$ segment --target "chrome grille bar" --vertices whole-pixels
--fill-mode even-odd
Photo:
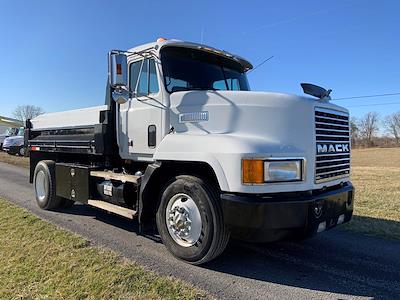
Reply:
[[[342,112],[320,108],[315,108],[315,115],[316,152],[315,173],[315,182],[318,183],[325,182],[349,176],[350,172],[350,143],[349,120],[348,114]]]

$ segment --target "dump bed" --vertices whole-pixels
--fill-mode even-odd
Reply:
[[[67,111],[43,114],[31,120],[32,130],[45,130],[58,129],[63,128],[92,127],[97,124],[100,124],[100,112],[108,110],[106,105],[99,106],[86,108]]]
[[[99,106],[54,113],[43,114],[29,121],[27,125],[28,130],[27,139],[27,143],[30,148],[36,151],[45,151],[75,153],[100,154],[105,154],[113,142],[114,128],[112,115],[107,105]]]

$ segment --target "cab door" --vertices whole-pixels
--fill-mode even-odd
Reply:
[[[125,113],[126,119],[122,125],[126,135],[123,139],[127,146],[128,158],[138,160],[151,161],[156,147],[161,141],[161,135],[162,113],[165,108],[162,103],[162,94],[159,87],[159,78],[155,59],[147,58],[134,61],[129,64],[129,87],[131,94],[129,101],[121,106],[121,115]]]

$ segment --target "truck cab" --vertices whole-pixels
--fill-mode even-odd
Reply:
[[[31,180],[35,185],[37,202],[43,209],[53,209],[75,202],[82,202],[128,217],[137,217],[143,228],[155,223],[162,240],[173,255],[190,263],[199,264],[209,261],[222,253],[230,237],[257,242],[270,242],[286,238],[305,238],[351,220],[354,194],[350,178],[349,113],[345,108],[329,103],[329,91],[310,85],[303,86],[306,93],[315,97],[266,92],[251,92],[246,73],[252,69],[252,64],[240,56],[204,45],[176,40],[160,40],[125,51],[114,50],[109,53],[109,74],[105,105],[73,111],[45,114],[27,122],[27,143],[31,152]]]

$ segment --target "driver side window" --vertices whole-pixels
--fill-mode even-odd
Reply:
[[[136,91],[137,96],[144,96],[150,94],[158,93],[159,89],[155,62],[154,59],[147,59],[134,62],[130,65],[130,91]]]

